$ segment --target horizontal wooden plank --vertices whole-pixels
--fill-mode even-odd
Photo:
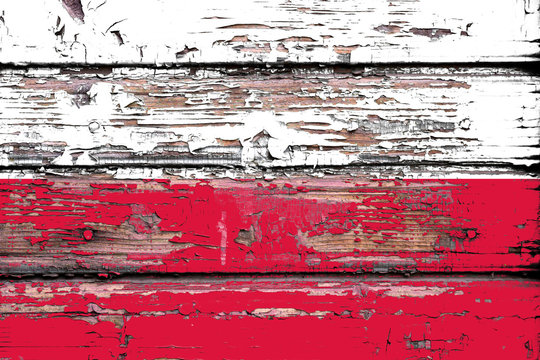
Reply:
[[[540,77],[523,70],[508,68],[446,68],[442,67],[400,68],[384,67],[364,68],[220,68],[145,69],[111,68],[81,69],[3,69],[0,78],[0,165],[38,167],[46,165],[63,166],[217,166],[250,168],[259,167],[307,166],[312,167],[363,164],[432,164],[533,165],[538,163],[538,145],[540,141]]]
[[[538,282],[512,279],[487,280],[483,278],[398,280],[394,279],[366,280],[334,278],[304,279],[260,279],[179,281],[140,280],[103,282],[90,280],[5,282],[0,285],[0,357],[7,358],[42,359],[74,358],[105,359],[182,358],[226,359],[247,358],[348,358],[352,353],[365,358],[404,359],[440,359],[489,358],[533,359],[538,357]]]
[[[0,63],[106,64],[111,63],[148,64],[207,63],[223,62],[238,63],[297,62],[350,63],[519,61],[537,60],[539,52],[539,0],[455,0],[450,2],[426,0],[411,1],[405,0],[384,1],[374,0],[313,1],[299,0],[286,2],[273,0],[224,2],[216,0],[201,0],[189,6],[175,0],[154,0],[133,2],[128,6],[121,0],[93,0],[33,1],[31,12],[26,3],[16,0],[3,0],[0,9]]]
[[[538,212],[540,205],[539,179],[375,180],[364,177],[328,176],[322,178],[294,177],[270,181],[218,179],[212,180],[111,180],[83,176],[79,178],[53,177],[39,180],[5,179],[0,182],[0,272],[6,274],[173,272],[265,272],[300,271],[393,272],[514,271],[533,270],[538,264]]]

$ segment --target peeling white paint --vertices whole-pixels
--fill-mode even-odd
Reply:
[[[33,0],[30,9],[27,3],[19,0],[3,0],[0,7],[5,22],[0,25],[0,63],[72,63],[105,64],[113,63],[162,64],[203,62],[209,63],[222,62],[240,63],[267,62],[332,62],[361,63],[418,62],[532,61],[539,50],[539,44],[531,41],[540,38],[539,17],[539,0],[457,0],[446,2],[396,0],[391,2],[375,0],[354,1],[348,0],[338,2],[299,0],[284,3],[272,0],[255,1],[241,0],[230,2],[214,0],[199,0],[195,6],[174,0],[131,1],[111,0],[102,1],[82,0],[83,21],[72,18],[60,1]]]
[[[444,69],[405,69],[401,75],[389,75],[376,83],[368,77],[351,78],[357,84],[345,89],[324,85],[334,78],[327,68],[320,72],[304,72],[305,81],[320,82],[316,92],[290,90],[284,93],[264,94],[256,89],[244,94],[250,106],[234,107],[230,98],[239,86],[239,78],[207,69],[199,70],[191,77],[184,69],[162,70],[156,76],[148,69],[115,69],[111,75],[94,75],[83,73],[69,76],[53,70],[4,71],[0,78],[0,166],[17,164],[48,165],[41,157],[45,153],[57,153],[50,163],[63,166],[122,164],[160,165],[231,165],[247,167],[324,166],[409,161],[428,161],[533,165],[538,152],[540,100],[538,77],[510,69],[493,69],[493,75],[487,75],[483,69],[458,70],[454,73]],[[34,88],[25,84],[33,78],[66,82],[93,80],[88,90],[79,94],[68,93],[62,86]],[[35,157],[13,157],[14,144],[33,146]],[[285,110],[267,110],[276,96],[290,96],[290,104]],[[134,89],[152,86],[151,96],[133,93],[128,81],[143,79]],[[172,106],[155,104],[155,94],[174,94]],[[399,88],[398,83],[430,81],[436,86]],[[305,96],[316,96],[320,100],[313,106],[299,106]],[[191,153],[194,158],[159,155],[166,151]],[[182,97],[199,100],[185,106],[177,105]],[[468,86],[449,87],[453,80]],[[237,141],[238,145],[223,145],[222,141]],[[354,134],[366,139],[356,144]],[[117,155],[106,159],[102,155],[112,152]],[[82,104],[79,96],[87,96]],[[119,157],[125,152],[129,158]]]

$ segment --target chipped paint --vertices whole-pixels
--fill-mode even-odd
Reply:
[[[369,354],[370,358],[424,358],[457,359],[479,357],[538,358],[537,337],[537,295],[538,281],[503,278],[496,280],[486,277],[467,277],[459,279],[426,277],[421,279],[326,277],[316,276],[307,278],[291,278],[261,277],[230,280],[217,278],[171,279],[164,281],[145,279],[102,281],[76,279],[68,281],[21,281],[0,283],[0,330],[4,335],[0,357],[55,359],[62,357],[111,359],[176,358],[326,358],[347,357],[353,353]],[[28,336],[28,328],[40,336]]]
[[[200,0],[195,7],[173,0],[135,2],[127,6],[120,0],[93,0],[33,1],[31,13],[20,0],[4,0],[1,5],[2,23],[0,63],[113,64],[121,63],[145,64],[208,63],[253,63],[308,62],[337,63],[436,62],[518,61],[534,61],[539,49],[536,39],[540,38],[540,30],[538,26],[539,0],[478,0],[473,2],[460,0],[444,3],[427,0],[409,1],[347,0],[338,2],[297,0],[285,3],[266,0],[254,2],[245,0],[226,3],[216,0]]]
[[[298,272],[307,271],[386,272],[519,271],[533,269],[538,263],[538,228],[535,218],[539,207],[538,180],[473,179],[463,180],[382,180],[326,176],[321,179],[300,177],[261,182],[249,179],[229,180],[176,180],[132,181],[49,178],[42,180],[2,180],[0,186],[0,234],[4,240],[1,245],[0,271],[5,274],[50,273],[163,272]]]
[[[387,359],[538,358],[539,180],[540,100],[538,72],[525,62],[538,60],[540,0],[453,1],[403,0],[198,1],[194,6],[175,0],[122,1],[118,0],[35,0],[30,4],[17,0],[0,2],[0,175],[0,323],[0,358],[30,359],[255,358],[382,358]]]
[[[296,166],[317,167],[360,164],[440,162],[446,165],[459,163],[522,165],[529,166],[536,163],[540,106],[537,77],[516,69],[461,68],[452,70],[441,68],[395,68],[361,69],[355,75],[334,67],[323,69],[268,70],[252,68],[238,74],[227,68],[157,70],[116,68],[105,74],[83,69],[65,74],[54,69],[4,70],[0,80],[0,125],[6,129],[2,135],[0,165],[108,166],[113,165],[149,166],[240,166],[244,168]]]

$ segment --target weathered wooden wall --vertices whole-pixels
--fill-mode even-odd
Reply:
[[[540,126],[540,0],[453,1],[405,0],[277,1],[170,1],[68,0],[34,1],[6,0],[0,3],[0,340],[0,359],[311,358],[457,359],[480,358],[536,359],[540,348],[539,300]]]

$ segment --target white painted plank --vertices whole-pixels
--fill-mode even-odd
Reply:
[[[33,1],[3,0],[0,4],[0,63],[97,64],[143,64],[212,63],[318,62],[327,63],[449,62],[533,61],[538,59],[540,31],[540,0],[417,0],[365,0],[317,1],[299,0],[237,0],[233,1],[201,0],[190,2],[171,0],[143,0],[137,1],[105,0],[37,0]]]
[[[521,70],[500,68],[372,68],[344,69],[328,68],[270,69],[183,68],[170,70],[132,69],[127,68],[67,70],[51,69],[3,70],[0,76],[0,165],[5,166],[188,166],[284,167],[297,166],[318,167],[325,166],[398,164],[427,164],[535,165],[538,160],[540,97],[540,78]]]

